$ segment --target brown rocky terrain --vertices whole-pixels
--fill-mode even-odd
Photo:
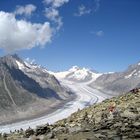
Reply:
[[[30,128],[25,131],[21,130],[23,129],[13,132],[10,133],[12,134],[2,134],[0,140],[47,140],[51,139],[58,140],[139,140],[140,138],[140,89],[135,89],[130,91],[130,92],[120,96],[105,100],[101,103],[94,105],[91,106],[82,110],[79,110],[66,119],[64,119],[52,125],[47,124],[43,126],[39,126],[34,130]]]

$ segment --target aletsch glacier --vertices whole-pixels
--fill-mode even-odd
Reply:
[[[54,75],[58,80],[63,87],[70,90],[76,94],[76,98],[74,100],[67,103],[61,108],[50,114],[45,115],[41,117],[35,119],[27,120],[15,123],[11,123],[7,125],[1,125],[0,130],[0,132],[8,132],[16,130],[22,128],[22,129],[26,129],[29,127],[34,128],[39,125],[46,123],[50,123],[51,124],[59,120],[67,117],[78,110],[78,109],[82,109],[85,107],[101,101],[108,97],[103,93],[101,93],[97,90],[93,89],[89,87],[88,86],[89,83],[94,81],[95,79],[101,75],[102,74],[95,73],[85,68],[81,69],[75,66],[74,67],[67,71],[68,72],[62,72],[58,73],[48,72],[45,68],[41,68],[43,72],[47,72]],[[36,72],[39,67],[40,70],[40,66],[32,64],[26,62],[22,63],[17,58],[16,61],[15,61],[18,67],[21,71],[27,72],[38,73]],[[39,77],[38,80],[40,80]]]
[[[38,76],[42,72],[47,74],[54,75],[59,82],[61,86],[71,91],[76,94],[76,98],[74,100],[67,102],[64,106],[50,114],[44,115],[41,117],[35,119],[27,120],[15,123],[11,123],[7,125],[1,125],[0,128],[0,132],[8,132],[16,130],[14,129],[19,129],[21,128],[26,129],[29,127],[34,128],[39,125],[43,124],[48,123],[52,124],[59,120],[67,117],[78,110],[78,109],[82,109],[88,106],[102,101],[107,98],[118,95],[122,92],[122,87],[124,92],[128,91],[127,87],[134,88],[140,85],[139,75],[140,71],[140,67],[139,63],[129,66],[129,67],[126,71],[118,73],[106,73],[104,74],[95,72],[85,68],[80,68],[76,66],[72,67],[70,70],[56,73],[48,71],[48,70],[37,65],[32,64],[27,62],[21,62],[20,60],[16,59],[15,63],[16,63],[18,69],[22,71],[28,75],[30,77],[36,80],[41,83],[42,87],[44,86],[45,88],[45,83],[43,79]],[[38,73],[38,75],[34,76],[35,73]],[[132,79],[133,83],[133,86],[131,82],[130,82]],[[123,81],[127,81],[123,84],[122,83]],[[111,88],[108,87],[111,86]],[[61,93],[60,96],[62,96]]]

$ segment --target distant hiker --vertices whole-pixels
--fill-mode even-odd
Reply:
[[[109,106],[108,110],[111,118],[115,117],[114,116],[114,113],[116,109],[116,103],[114,102]]]
[[[113,105],[110,105],[108,109],[109,109],[109,113],[113,113],[116,107],[116,103],[115,102],[111,104]]]

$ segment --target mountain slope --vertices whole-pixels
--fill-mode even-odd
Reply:
[[[57,91],[58,96],[62,99],[68,98],[66,97],[70,94],[68,94],[67,93],[65,94],[62,93],[66,93],[65,92],[64,87],[63,89],[59,82],[54,76],[55,75],[49,74],[49,73],[46,69],[35,64],[31,64],[24,61],[25,62],[21,62],[17,60],[16,61],[16,62],[20,70],[24,73],[29,77],[33,79],[43,88],[53,89],[56,93]]]
[[[104,74],[98,78],[97,78],[96,82],[95,80],[92,84],[90,84],[91,87],[98,88],[109,93],[116,95],[127,92],[132,89],[140,86],[140,63],[139,63],[132,65],[128,67],[128,69],[123,72],[118,72],[110,74]]]
[[[47,110],[51,107],[58,105],[58,104],[70,99],[71,95],[71,94],[64,89],[53,75],[51,75],[44,69],[36,65],[36,66],[23,61],[16,55],[9,55],[4,57],[0,58],[0,113],[0,123],[1,123],[12,120],[19,119],[42,113]]]
[[[12,140],[12,139],[16,140],[25,139],[40,139],[45,140],[52,139],[65,140],[63,139],[72,140],[90,139],[93,140],[122,140],[120,139],[127,140],[139,140],[140,138],[140,104],[139,100],[140,96],[140,89],[135,89],[131,91],[130,92],[118,97],[114,97],[106,100],[101,103],[94,105],[91,106],[82,110],[79,110],[71,115],[71,116],[58,122],[53,125],[46,124],[43,126],[38,126],[35,130],[31,129],[30,128],[25,131],[21,131],[9,134],[10,135],[3,135],[5,136]]]

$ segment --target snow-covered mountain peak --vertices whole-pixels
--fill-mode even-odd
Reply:
[[[86,82],[92,80],[96,80],[101,74],[94,72],[87,68],[81,68],[77,66],[74,66],[67,71],[60,72],[54,73],[50,73],[54,75],[59,79],[66,79],[72,81],[82,82]]]
[[[74,66],[67,71],[72,72],[79,70],[81,68],[77,66]]]
[[[32,69],[32,70],[37,68],[41,68],[40,65],[38,65],[34,63],[30,63],[29,61],[25,61],[20,58],[17,54],[13,54],[15,55],[8,55],[1,58],[4,62],[9,64],[9,66],[19,68],[17,69],[23,70],[28,69]]]
[[[126,80],[127,79],[138,78],[140,77],[140,62],[129,66],[124,76]]]
[[[84,68],[86,67],[81,68],[77,66],[74,66],[67,71],[71,72],[82,71],[87,71],[87,72],[91,70],[87,68]]]
[[[36,64],[32,64],[26,61],[21,62],[17,60],[15,60],[16,63],[19,69],[22,70],[28,69],[33,70],[39,68],[41,68],[41,66]]]
[[[139,61],[138,66],[140,66],[140,62]]]
[[[66,76],[70,79],[81,80],[83,80],[92,72],[88,69],[84,68],[80,68],[77,66],[73,66],[69,71],[70,73]]]
[[[21,70],[25,68],[24,64],[17,60],[15,60],[17,65],[19,66],[17,67]]]

